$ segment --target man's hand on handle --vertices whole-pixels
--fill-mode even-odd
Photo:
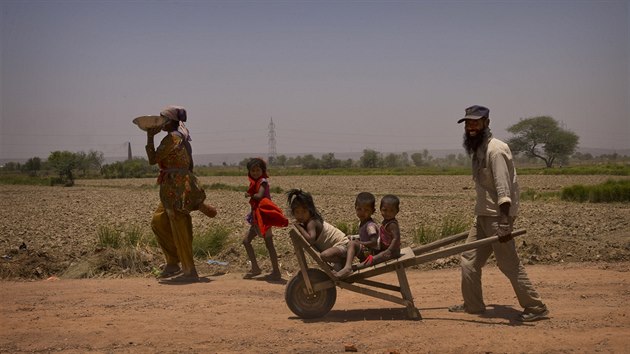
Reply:
[[[508,223],[499,223],[499,225],[497,229],[497,235],[499,239],[499,241],[503,243],[509,241],[513,239],[512,232],[512,226]]]

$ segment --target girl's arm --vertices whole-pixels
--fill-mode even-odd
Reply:
[[[319,234],[318,231],[318,223],[321,224],[318,220],[311,219],[306,226],[306,230],[300,223],[295,223],[295,225],[298,230],[307,241],[311,245],[315,243]],[[321,233],[321,227],[320,230]]]
[[[264,196],[267,188],[268,188],[268,183],[266,182],[262,182],[258,191],[250,197],[253,198],[253,199],[258,201],[262,199],[263,199]]]

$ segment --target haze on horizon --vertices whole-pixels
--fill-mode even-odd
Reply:
[[[167,2],[147,1],[22,1],[4,0],[0,2],[0,159],[47,158],[52,150],[101,151],[107,156],[126,156],[129,141],[136,156],[144,156],[145,134],[130,122],[136,116],[158,113],[165,105],[174,104],[186,106],[195,154],[257,153],[263,155],[268,151],[268,123],[274,117],[278,154],[321,152],[357,152],[367,149],[390,152],[461,148],[462,125],[455,124],[469,104],[489,106],[492,130],[500,139],[511,136],[504,130],[522,118],[549,115],[580,136],[580,147],[621,150],[630,149],[630,1],[420,1],[366,2],[214,1]]]

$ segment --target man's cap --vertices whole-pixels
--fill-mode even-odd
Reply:
[[[465,109],[465,116],[459,120],[458,119],[458,123],[460,123],[466,120],[470,119],[475,120],[483,118],[489,118],[489,109],[486,107],[478,105],[474,105]]]

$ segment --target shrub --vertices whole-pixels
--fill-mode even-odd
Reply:
[[[202,257],[204,258],[212,255],[216,255],[222,251],[226,243],[231,232],[229,229],[221,226],[216,226],[204,233],[193,237],[193,253],[195,257]]]
[[[441,225],[434,225],[428,226],[422,225],[415,230],[414,237],[414,242],[420,244],[427,244],[442,238],[460,233],[469,229],[470,225],[469,223],[460,217],[448,216],[444,220],[443,218]]]
[[[0,177],[0,184],[11,185],[41,185],[39,186],[53,185],[51,181],[54,177],[53,178],[32,176],[18,175],[4,175]]]
[[[153,238],[146,238],[141,229],[137,226],[131,226],[128,230],[120,231],[107,226],[100,226],[97,235],[97,246],[101,248],[110,248],[114,249],[129,248],[142,248],[148,246],[153,247],[157,246],[157,241]]]
[[[345,233],[347,235],[357,235],[359,231],[358,224],[355,222],[340,222],[335,225],[336,228]]]
[[[626,202],[630,202],[630,180],[609,180],[601,184],[592,186],[576,185],[564,188],[561,193],[561,199],[568,201],[584,202],[588,201],[594,203]]]

